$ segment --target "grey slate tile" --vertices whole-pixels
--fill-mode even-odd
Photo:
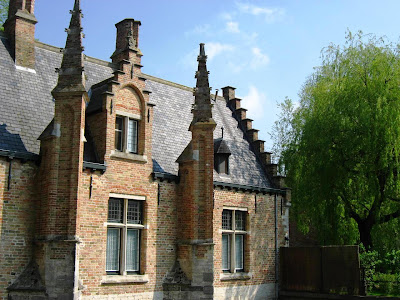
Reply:
[[[37,139],[53,118],[54,114],[54,102],[51,92],[57,82],[57,74],[54,69],[61,65],[61,53],[38,47],[36,49],[36,74],[17,70],[5,46],[8,41],[4,38],[0,38],[0,110],[0,149],[25,152],[39,153],[39,143]],[[192,117],[191,108],[194,99],[191,91],[154,80],[146,80],[146,89],[151,90],[150,101],[156,105],[154,109],[153,138],[153,170],[178,175],[178,166],[176,160],[190,141],[192,134],[188,130]],[[223,100],[217,100],[213,108],[213,116],[218,125],[214,132],[214,139],[221,138],[221,127],[224,127],[224,139],[232,153],[230,157],[230,176],[220,176],[214,171],[214,180],[261,187],[270,187],[270,184],[264,174],[262,169],[250,147],[231,112]],[[86,61],[85,66],[85,73],[87,77],[86,86],[88,90],[93,85],[111,77],[113,71],[110,67]]]

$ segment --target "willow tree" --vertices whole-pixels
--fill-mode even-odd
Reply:
[[[324,243],[344,243],[360,241],[368,248],[372,247],[372,231],[384,224],[400,218],[400,50],[400,46],[388,42],[383,38],[359,34],[354,35],[348,33],[345,46],[330,45],[322,51],[322,64],[306,82],[300,94],[300,106],[293,112],[287,132],[290,139],[283,147],[280,163],[284,165],[289,185],[293,190],[293,214],[297,214],[299,223],[303,228],[311,225],[317,229]],[[393,235],[392,239],[399,238]]]
[[[6,20],[8,16],[8,11],[9,1],[7,0],[0,0],[0,31],[2,31],[4,30],[3,25]]]

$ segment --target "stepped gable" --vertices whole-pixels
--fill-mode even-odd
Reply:
[[[226,102],[227,107],[229,107],[232,112],[238,123],[238,127],[243,131],[245,137],[250,145],[250,148],[257,157],[257,159],[261,162],[264,171],[267,177],[272,184],[276,188],[285,188],[284,176],[277,175],[277,164],[272,163],[271,158],[272,153],[264,150],[264,145],[265,141],[258,138],[258,134],[259,130],[253,128],[252,123],[253,120],[247,117],[247,109],[241,107],[241,99],[235,97],[235,87],[227,86],[222,88],[223,92],[223,96]]]
[[[154,171],[172,175],[178,175],[178,164],[176,160],[191,140],[191,133],[187,129],[192,120],[193,116],[188,108],[187,110],[181,108],[189,105],[194,102],[194,97],[190,88],[172,83],[146,75],[147,79],[146,86],[152,93],[150,96],[151,101],[155,103],[153,130],[153,153]],[[213,101],[212,116],[217,124],[214,134],[214,140],[221,138],[222,134],[221,128],[224,127],[224,140],[231,151],[230,162],[230,172],[229,176],[222,176],[214,170],[214,181],[219,182],[232,183],[250,186],[270,188],[268,187],[273,187],[265,175],[262,165],[257,161],[256,155],[251,151],[249,142],[243,138],[243,133],[238,126],[237,120],[232,116],[232,112],[227,106],[223,97],[217,97],[216,102]]]

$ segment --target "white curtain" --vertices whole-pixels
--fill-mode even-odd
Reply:
[[[107,231],[107,239],[106,260],[106,271],[119,271],[119,264],[120,242],[120,229],[116,228],[108,228]]]
[[[129,152],[137,153],[137,121],[132,119],[129,119],[128,126],[128,139],[127,148]]]
[[[128,229],[127,231],[126,258],[126,270],[129,271],[139,271],[139,230],[135,229]]]
[[[244,239],[243,235],[236,235],[235,238],[235,268],[238,269],[243,269],[243,260],[244,248],[243,250],[244,243]]]
[[[230,236],[226,234],[222,235],[222,269],[225,270],[229,270],[230,268]]]

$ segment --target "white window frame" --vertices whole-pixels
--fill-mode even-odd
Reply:
[[[117,111],[116,114],[116,118],[118,117],[123,119],[122,138],[122,148],[121,150],[116,148],[115,145],[115,141],[116,137],[114,137],[114,145],[115,151],[127,153],[138,154],[139,152],[139,130],[140,122],[141,118],[140,115]],[[128,128],[129,120],[132,120],[136,122],[136,152],[128,150]],[[114,131],[115,133],[116,131],[116,127]],[[116,120],[115,123],[116,125]]]
[[[230,253],[228,253],[230,262],[230,269],[223,269],[223,266],[221,265],[222,272],[237,273],[243,273],[245,270],[245,260],[246,252],[245,254],[246,240],[246,235],[248,234],[247,227],[247,218],[248,220],[247,208],[223,207],[223,211],[227,211],[231,211],[232,218],[231,220],[232,224],[232,228],[230,230],[222,228],[221,243],[221,263],[223,255],[222,242],[222,236],[227,235],[228,237],[228,241],[230,248]],[[236,268],[236,236],[239,235],[243,236],[243,241],[242,245],[243,249],[243,258],[242,256],[243,264],[243,268]],[[245,230],[238,230],[234,227],[236,227],[236,212],[240,211],[244,212],[245,218]],[[221,228],[222,226],[222,216],[223,212],[221,214]]]
[[[111,193],[110,192],[109,199],[113,198],[118,199],[123,201],[123,218],[122,223],[106,222],[107,234],[109,228],[116,228],[120,230],[120,236],[119,259],[119,271],[107,270],[107,264],[105,268],[108,275],[121,275],[140,274],[141,270],[141,259],[140,254],[142,246],[143,241],[142,237],[143,229],[145,228],[144,221],[144,202],[141,202],[141,220],[142,224],[129,224],[127,220],[127,216],[128,206],[129,201],[144,201],[146,197],[142,196],[122,195]],[[138,258],[139,266],[137,270],[128,271],[126,265],[127,235],[127,231],[130,229],[136,229],[139,231],[138,254]],[[108,220],[108,204],[107,206],[107,222]],[[107,245],[106,247],[106,262],[107,260]]]

